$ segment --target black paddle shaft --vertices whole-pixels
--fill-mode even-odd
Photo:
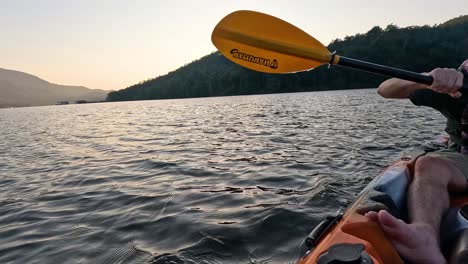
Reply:
[[[386,66],[381,65],[353,59],[339,56],[340,58],[337,65],[361,70],[397,78],[415,82],[424,84],[431,85],[433,81],[433,77],[414,72]],[[461,90],[464,92],[468,92],[468,78],[464,78],[464,83]]]

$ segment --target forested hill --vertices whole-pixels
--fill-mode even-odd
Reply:
[[[67,103],[91,101],[101,101],[105,99],[109,91],[96,89],[91,89],[81,86],[76,86],[62,85],[51,83],[38,77],[24,72],[0,68],[0,108],[5,107],[19,107],[30,106],[53,105],[57,103]]]
[[[248,70],[229,61],[217,52],[215,52],[165,75],[133,85],[125,89],[109,93],[107,100],[114,101],[141,100],[198,97],[255,94],[344,89],[375,87],[385,78],[381,76],[338,67],[327,68],[323,66],[311,71],[292,74],[266,74]],[[336,51],[340,55],[419,72],[429,71],[436,67],[458,67],[461,62],[468,57],[468,14],[435,26],[417,26],[400,28],[392,24],[383,29],[377,26],[371,29],[367,33],[354,35],[332,41],[328,46],[329,50]]]

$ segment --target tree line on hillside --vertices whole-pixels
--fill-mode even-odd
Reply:
[[[364,88],[376,87],[386,77],[339,67],[328,68],[323,66],[311,71],[289,74],[268,74],[252,71],[239,66],[223,57],[218,51],[204,57],[165,75],[133,85],[125,89],[108,93],[107,101],[145,100],[237,95],[310,91]],[[329,50],[344,56],[419,72],[426,72],[437,67],[457,67],[463,60],[468,58],[468,16],[463,16],[436,26],[417,26],[400,28],[395,25],[389,25],[385,28],[376,26],[364,34],[359,34],[332,41],[328,46]]]

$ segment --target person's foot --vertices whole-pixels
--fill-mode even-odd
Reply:
[[[434,229],[430,225],[422,224],[407,224],[401,220],[394,217],[384,210],[377,212],[368,212],[365,216],[371,220],[378,222],[382,229],[397,251],[403,258],[413,264],[418,264],[422,263],[427,264],[444,264],[446,261],[441,252],[438,243],[438,237]]]

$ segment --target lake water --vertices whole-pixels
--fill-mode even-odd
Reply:
[[[0,109],[0,263],[295,263],[304,252],[303,239],[323,217],[349,204],[370,180],[400,155],[417,150],[421,143],[443,134],[444,120],[440,114],[428,108],[414,106],[407,100],[384,100],[371,90],[361,90],[208,98]]]

